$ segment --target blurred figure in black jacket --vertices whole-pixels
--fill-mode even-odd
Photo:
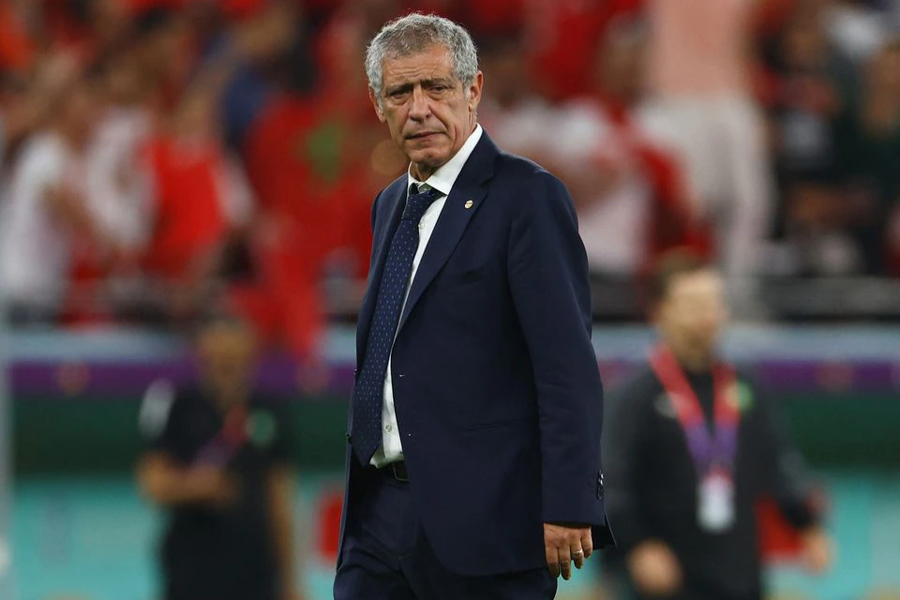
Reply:
[[[164,600],[298,600],[293,529],[294,479],[290,459],[292,438],[283,406],[259,395],[254,388],[255,357],[254,338],[247,324],[224,312],[210,317],[198,335],[199,378],[196,386],[175,388],[165,380],[154,383],[148,391],[141,411],[140,426],[148,446],[137,467],[138,482],[145,497],[168,511],[170,518],[161,549],[161,569],[165,585]]]
[[[654,319],[661,341],[651,354],[650,365],[610,398],[603,451],[608,460],[606,475],[609,516],[619,544],[612,562],[612,572],[620,574],[636,598],[665,598],[681,600],[758,600],[763,597],[755,504],[764,493],[774,497],[787,521],[802,531],[802,557],[812,571],[823,571],[831,561],[830,542],[801,485],[803,468],[800,456],[791,448],[778,422],[775,409],[756,391],[747,378],[717,356],[716,345],[727,316],[722,280],[714,269],[688,256],[674,254],[663,261],[653,283]]]

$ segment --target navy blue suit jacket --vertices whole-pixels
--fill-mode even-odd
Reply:
[[[587,262],[570,194],[558,179],[529,160],[501,152],[485,133],[453,186],[414,278],[400,323],[392,355],[392,377],[397,418],[414,501],[424,529],[441,563],[452,572],[473,576],[525,570],[545,566],[543,522],[593,523],[596,548],[613,541],[605,522],[600,446],[603,408],[602,385],[590,337],[592,328]],[[361,310],[357,335],[357,361],[362,366],[372,315],[387,252],[407,198],[407,178],[405,174],[377,195],[373,209],[374,240],[368,287]],[[348,495],[345,513],[353,510],[354,486],[360,467],[348,446]]]

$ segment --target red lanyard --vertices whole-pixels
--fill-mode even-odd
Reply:
[[[737,391],[737,379],[732,366],[717,362],[713,367],[714,404],[713,413],[716,430],[712,433],[706,425],[702,408],[680,365],[671,351],[660,344],[651,355],[651,365],[672,403],[677,418],[685,434],[691,456],[701,476],[716,467],[730,468],[735,458],[737,447],[737,432],[740,416],[736,395]]]

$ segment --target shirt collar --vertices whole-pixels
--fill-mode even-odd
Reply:
[[[476,127],[459,151],[446,163],[438,169],[424,182],[416,181],[411,172],[411,164],[408,173],[408,182],[407,186],[408,192],[413,184],[424,185],[437,190],[448,197],[453,186],[468,159],[481,139],[483,130],[480,124],[476,124]]]

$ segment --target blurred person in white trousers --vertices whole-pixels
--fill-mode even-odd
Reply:
[[[720,265],[727,280],[737,316],[756,309],[748,305],[754,289],[752,282],[760,270],[772,209],[771,176],[768,170],[764,119],[751,94],[748,69],[753,17],[763,0],[649,0],[648,11],[650,34],[648,53],[649,87],[652,97],[642,112],[642,124],[653,135],[683,157],[685,169],[697,203],[694,212],[712,225]]]

